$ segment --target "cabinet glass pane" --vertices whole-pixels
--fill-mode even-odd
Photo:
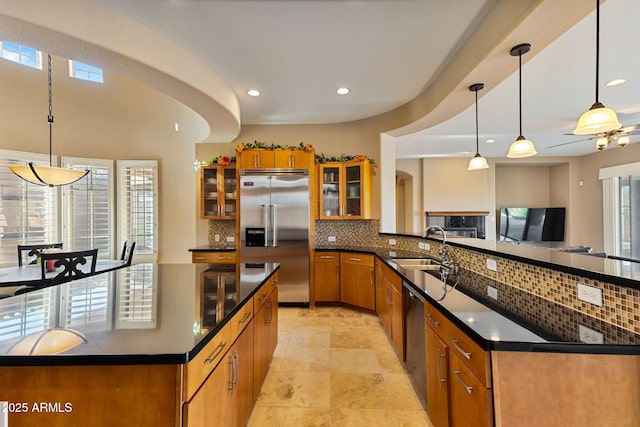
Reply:
[[[339,167],[328,167],[323,169],[323,176],[322,174],[323,186],[322,213],[326,216],[339,216]]]
[[[219,211],[218,206],[218,173],[216,168],[205,168],[203,171],[204,175],[203,184],[203,204],[204,208],[203,211],[205,216],[217,216]]]
[[[351,216],[357,216],[361,215],[361,170],[360,166],[350,166],[346,168],[346,215]]]
[[[202,310],[202,318],[201,327],[207,328],[215,326],[217,322],[216,320],[218,315],[217,311],[218,303],[218,285],[219,275],[204,274],[203,279],[203,292],[202,299],[203,303]]]

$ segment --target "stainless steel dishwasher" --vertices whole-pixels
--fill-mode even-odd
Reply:
[[[415,390],[422,401],[422,403],[426,408],[426,363],[425,346],[424,299],[418,294],[411,289],[410,285],[403,281],[403,292],[405,311],[406,345],[406,365]]]

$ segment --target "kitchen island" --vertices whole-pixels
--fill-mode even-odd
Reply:
[[[260,387],[277,341],[277,263],[220,265],[198,264],[138,264],[118,270],[0,300],[4,315],[0,322],[3,334],[0,343],[0,414],[12,427],[37,425],[154,426],[242,425],[253,403],[255,390]],[[28,340],[31,335],[49,330],[69,332],[82,340],[69,340],[67,348],[56,354],[27,354],[37,346]],[[65,343],[56,342],[55,347],[34,350],[38,352],[58,351]],[[212,389],[223,390],[222,394],[212,393]],[[39,343],[44,345],[47,338],[43,336]],[[217,424],[208,421],[212,418],[218,419]],[[220,409],[215,402],[224,402]]]

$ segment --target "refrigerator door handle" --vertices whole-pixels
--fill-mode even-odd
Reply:
[[[276,206],[277,205],[273,204],[271,205],[272,213],[271,217],[272,221],[272,247],[277,247],[278,242],[277,229],[278,231],[277,218],[277,213]]]
[[[265,204],[262,205],[263,213],[264,237],[264,246],[267,247],[269,246],[270,237],[269,220],[269,205]]]

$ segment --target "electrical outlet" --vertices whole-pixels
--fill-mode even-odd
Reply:
[[[233,236],[228,236],[226,239],[227,242],[235,242],[235,237]]]
[[[585,326],[579,324],[579,332],[580,340],[585,343],[592,344],[604,344],[603,334],[599,332]]]
[[[389,251],[389,256],[392,257],[396,257],[396,252],[394,251]]]
[[[493,259],[487,258],[486,261],[486,265],[488,270],[494,271],[497,272],[498,268],[497,261]]]
[[[328,241],[331,242],[336,242],[336,237],[334,236],[328,236]]]
[[[429,249],[430,251],[430,244],[428,243],[424,243],[424,249],[428,251]]]
[[[423,242],[419,242],[418,244],[418,248],[421,249],[425,249],[425,244]]]
[[[396,240],[394,239],[390,239],[388,240],[389,244],[390,245],[396,245]]]
[[[220,240],[220,235],[218,234],[217,233],[214,237],[214,241],[217,242],[221,241]]]
[[[602,290],[598,288],[579,283],[578,282],[577,287],[578,299],[601,307],[603,303],[602,298]]]
[[[489,297],[497,300],[498,298],[498,289],[494,287],[490,286],[488,286],[487,289],[487,294]]]

